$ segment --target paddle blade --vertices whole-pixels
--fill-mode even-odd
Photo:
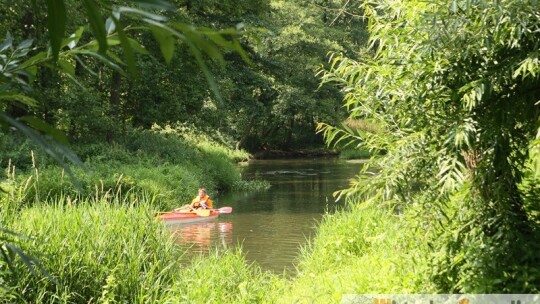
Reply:
[[[223,207],[218,209],[217,210],[221,213],[232,213],[232,207]]]
[[[206,209],[198,209],[200,210],[195,210],[195,213],[199,216],[203,216],[203,217],[211,215],[210,214],[210,210]]]

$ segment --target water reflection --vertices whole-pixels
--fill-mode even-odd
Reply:
[[[209,252],[213,245],[219,245],[226,247],[232,244],[232,230],[233,224],[230,222],[219,222],[211,221],[213,222],[193,223],[176,225],[172,225],[168,227],[176,243],[185,246],[191,246],[192,253],[209,253]]]

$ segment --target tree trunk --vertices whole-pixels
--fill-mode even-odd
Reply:
[[[111,118],[115,124],[120,123],[121,119],[120,106],[120,101],[121,83],[122,79],[120,73],[114,70],[111,79],[110,95],[109,104],[109,109]],[[106,134],[106,139],[108,143],[112,143],[114,136],[114,130],[110,127]]]
[[[248,125],[247,126],[244,130],[242,135],[240,139],[236,144],[236,149],[238,150],[242,147],[250,133],[255,123],[255,116],[252,116],[249,121]]]

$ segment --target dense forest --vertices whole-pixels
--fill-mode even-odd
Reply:
[[[46,3],[10,1],[1,8],[2,23],[1,32],[8,35],[3,51],[10,69],[20,71],[26,67],[26,75],[5,75],[13,81],[31,83],[33,88],[26,95],[39,102],[39,107],[25,109],[12,104],[4,111],[14,119],[30,114],[61,130],[75,143],[103,142],[112,143],[132,128],[150,129],[153,125],[190,124],[209,133],[221,132],[235,147],[256,151],[262,149],[290,149],[322,146],[322,139],[313,132],[319,121],[336,123],[344,117],[339,90],[331,85],[321,86],[316,74],[328,62],[328,52],[339,52],[353,57],[366,37],[360,19],[339,13],[341,2],[323,1],[306,4],[301,1],[252,1],[221,3],[214,1],[170,1],[172,8],[162,12],[153,8],[146,13],[113,2],[96,8],[101,17],[104,43],[92,36],[96,31],[91,22],[89,28],[84,21],[89,13],[86,1],[64,1],[66,18],[62,33],[67,39],[60,42],[57,62],[49,62],[45,54],[50,31],[47,16],[52,13]],[[114,9],[119,17],[118,22],[106,18]],[[107,51],[101,51],[106,41]]]
[[[538,108],[540,19],[536,1],[508,0],[437,1],[395,0],[371,1],[327,0],[297,1],[164,1],[160,0],[114,1],[4,1],[0,9],[0,33],[6,35],[0,44],[0,81],[1,163],[5,168],[0,196],[0,302],[118,303],[223,302],[246,303],[341,302],[345,294],[508,293],[538,293],[540,282],[539,116]],[[276,276],[246,262],[241,251],[224,250],[181,264],[182,250],[174,245],[153,215],[189,198],[201,184],[214,191],[260,191],[269,185],[263,180],[243,181],[234,164],[261,150],[319,148],[323,146],[369,151],[369,158],[348,189],[336,193],[348,201],[345,209],[325,216],[314,239],[302,251],[295,277]]]

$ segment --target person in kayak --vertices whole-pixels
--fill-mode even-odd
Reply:
[[[177,210],[175,211],[187,210],[191,211],[199,209],[212,209],[213,207],[213,202],[209,196],[208,196],[205,188],[199,188],[198,193],[198,195],[192,200],[191,204],[188,204],[174,210]]]

